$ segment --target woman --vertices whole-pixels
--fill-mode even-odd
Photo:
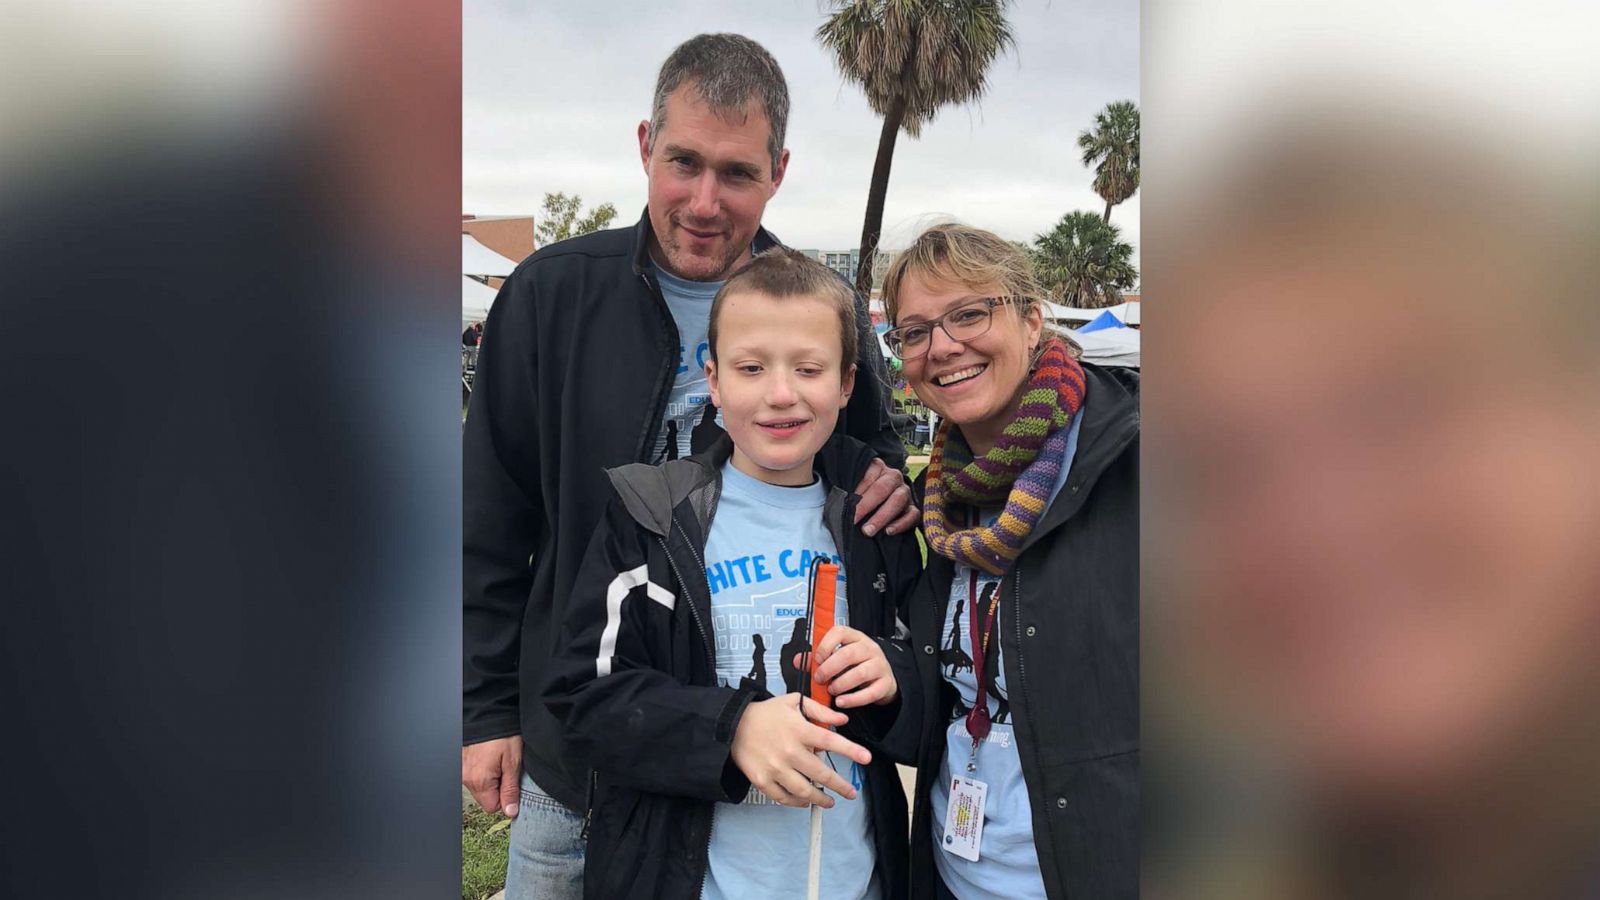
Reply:
[[[906,610],[919,671],[914,689],[905,691],[896,735],[901,752],[914,756],[919,770],[912,835],[912,897],[1135,897],[1138,889],[1138,374],[1079,363],[1077,345],[1043,327],[1039,287],[1024,256],[1005,240],[976,228],[943,224],[925,232],[891,264],[882,291],[891,327],[885,337],[919,399],[942,418],[922,484],[928,567]]]

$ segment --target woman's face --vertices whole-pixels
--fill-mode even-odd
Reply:
[[[973,448],[984,453],[1013,417],[1028,377],[1032,353],[1041,340],[1042,318],[1036,305],[1024,317],[1009,303],[994,307],[989,330],[967,341],[955,341],[941,328],[933,328],[926,355],[903,361],[903,374],[921,402],[943,418],[958,425]],[[953,309],[1006,293],[999,284],[975,288],[913,276],[907,280],[900,296],[896,326],[933,321]]]

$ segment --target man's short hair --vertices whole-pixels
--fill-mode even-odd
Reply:
[[[799,297],[819,300],[836,310],[840,326],[841,342],[841,378],[857,360],[858,336],[854,293],[837,273],[800,252],[784,247],[775,247],[761,253],[729,276],[715,296],[710,313],[708,332],[709,355],[712,360],[717,361],[718,323],[720,314],[728,297],[738,293],[757,294],[776,299]]]
[[[741,35],[719,33],[698,35],[678,46],[662,65],[655,88],[647,149],[653,153],[655,138],[665,126],[667,98],[682,84],[691,83],[697,95],[714,113],[725,118],[744,115],[747,104],[754,97],[770,123],[768,146],[773,172],[776,173],[784,145],[789,104],[786,81],[775,59],[758,43]]]

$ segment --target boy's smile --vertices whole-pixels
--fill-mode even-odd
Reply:
[[[744,473],[772,484],[803,485],[812,482],[812,458],[833,432],[840,409],[847,404],[853,384],[854,366],[844,369],[840,339],[840,314],[825,301],[808,297],[773,298],[752,290],[728,296],[720,313],[717,360],[705,366],[713,401],[722,411],[724,425],[734,442],[733,465]]]
[[[787,419],[775,422],[757,422],[756,424],[774,438],[785,438],[798,435],[810,419]]]

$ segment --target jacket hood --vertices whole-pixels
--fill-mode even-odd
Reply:
[[[1083,367],[1086,377],[1086,393],[1078,447],[1072,468],[1103,469],[1120,450],[1127,437],[1138,432],[1140,425],[1139,390],[1140,370],[1122,367],[1104,367],[1084,362]]]
[[[643,274],[652,264],[648,250],[653,233],[647,206],[634,228],[634,239],[632,257],[632,263],[635,274]],[[759,253],[778,245],[780,241],[763,227],[758,226],[753,242],[753,253]]]
[[[1077,446],[1063,491],[1049,507],[1043,518],[1024,541],[1022,550],[1076,513],[1086,500],[1099,477],[1138,436],[1140,429],[1139,370],[1122,367],[1105,367],[1084,363],[1086,390]]]

